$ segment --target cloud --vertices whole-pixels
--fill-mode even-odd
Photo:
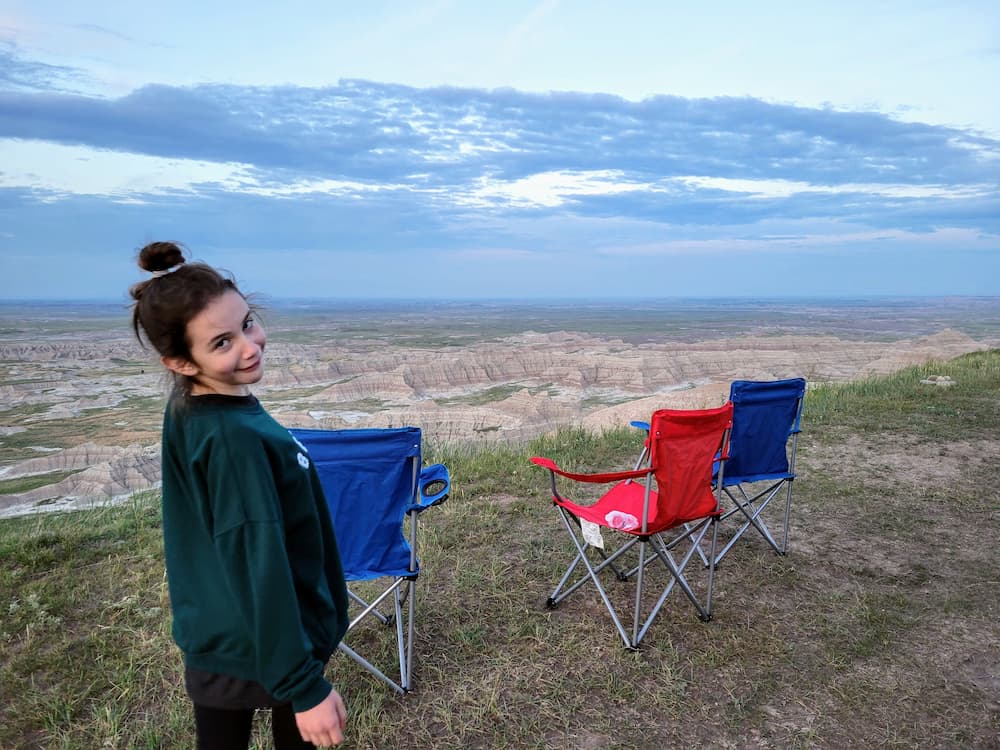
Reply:
[[[143,44],[143,45],[163,48],[169,46],[161,43],[151,43],[137,39],[110,28],[96,24],[86,23],[65,25],[70,29],[94,35],[115,41],[131,44]]]
[[[898,120],[884,114],[797,106],[744,97],[690,98],[663,95],[633,102],[614,95],[447,87],[421,88],[354,79],[326,87],[207,85],[183,87],[150,84],[119,97],[87,96],[62,90],[56,84],[74,71],[20,60],[12,47],[0,47],[10,65],[0,85],[0,220],[9,236],[0,237],[0,251],[9,255],[39,247],[53,258],[82,248],[101,257],[158,237],[178,237],[197,247],[346,255],[354,253],[421,254],[476,265],[501,278],[493,264],[511,263],[504,271],[516,285],[534,259],[547,258],[553,269],[570,257],[583,273],[605,274],[602,258],[711,253],[725,247],[744,253],[809,249],[904,247],[909,243],[975,252],[1000,250],[1000,142],[972,131]]]
[[[228,165],[234,175],[222,182],[191,185],[198,194],[231,193],[340,197],[352,208],[384,205],[386,191],[398,193],[392,202],[414,211],[561,211],[584,216],[619,216],[664,223],[743,224],[775,215],[833,217],[883,224],[906,220],[913,229],[928,229],[945,219],[995,233],[997,220],[987,213],[998,196],[997,169],[1000,143],[973,133],[895,120],[875,113],[849,113],[772,104],[750,99],[687,99],[660,96],[634,103],[609,95],[529,93],[446,88],[422,89],[363,81],[348,81],[323,89],[200,86],[188,88],[148,86],[115,100],[52,92],[0,91],[0,138],[32,139],[190,163],[192,175],[208,164]]]
[[[745,98],[689,99],[659,96],[635,103],[610,95],[445,88],[420,89],[351,79],[327,88],[149,85],[114,100],[51,92],[7,91],[0,93],[0,138],[34,138],[149,155],[253,164],[260,169],[284,169],[315,178],[358,180],[398,180],[419,172],[448,185],[484,176],[512,181],[547,171],[620,170],[640,180],[687,175],[734,179],[785,179],[825,185],[877,182],[913,185],[994,180],[999,142],[966,131],[897,121],[877,113],[804,108]]]
[[[67,66],[57,65],[25,59],[18,54],[16,45],[11,42],[0,40],[0,90],[23,91],[42,91],[63,92],[86,80],[87,76],[79,69]]]

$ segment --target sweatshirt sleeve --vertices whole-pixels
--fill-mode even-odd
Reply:
[[[323,677],[324,665],[314,654],[313,645],[303,627],[302,615],[289,561],[280,499],[267,454],[259,441],[221,442],[214,446],[209,464],[210,487],[215,523],[214,538],[219,560],[249,637],[255,646],[257,679],[276,699],[291,702],[295,712],[308,710],[322,701],[333,688]]]

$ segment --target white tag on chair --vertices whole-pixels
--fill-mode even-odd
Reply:
[[[600,549],[604,549],[604,541],[598,524],[589,521],[581,518],[580,521],[581,529],[584,540],[590,545]]]

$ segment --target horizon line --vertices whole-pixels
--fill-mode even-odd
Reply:
[[[365,297],[325,296],[288,296],[249,292],[247,297],[285,303],[332,303],[429,304],[484,304],[507,303],[517,304],[590,303],[654,303],[686,301],[767,302],[818,300],[860,301],[871,300],[965,299],[974,300],[1000,300],[1000,295],[956,293],[802,294],[776,295],[745,295],[723,294],[650,296],[533,296],[529,297],[507,296],[485,297],[400,297],[378,296]],[[0,305],[7,306],[22,304],[98,304],[131,306],[132,301],[126,298],[96,297],[0,297]]]

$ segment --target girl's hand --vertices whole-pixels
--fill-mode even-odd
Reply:
[[[343,740],[343,729],[346,723],[346,710],[343,700],[336,690],[331,690],[330,694],[319,704],[311,709],[294,714],[299,732],[303,740],[322,747],[340,744]]]

